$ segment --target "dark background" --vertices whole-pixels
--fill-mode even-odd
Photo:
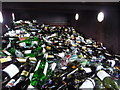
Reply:
[[[77,31],[81,33],[87,38],[93,38],[95,41],[102,42],[104,46],[108,48],[111,52],[118,54],[120,54],[120,3],[116,2],[112,3],[113,2],[107,2],[101,3],[103,2],[86,2],[88,3],[82,2],[49,2],[45,3],[41,2],[34,2],[36,3],[30,2],[19,3],[15,2],[6,2],[2,3],[2,9],[4,20],[3,24],[7,24],[10,28],[12,21],[12,12],[16,14],[15,15],[16,20],[21,20],[19,19],[26,20],[31,20],[35,19],[36,20],[40,23],[44,23],[58,25],[64,25],[73,26]],[[100,11],[103,11],[105,16],[104,21],[100,23],[97,20],[97,16]],[[74,17],[76,13],[79,13],[80,17],[79,20],[75,21]],[[4,25],[3,26],[3,33],[7,32],[6,31],[6,29]]]

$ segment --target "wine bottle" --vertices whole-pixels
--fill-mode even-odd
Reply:
[[[30,83],[29,77],[29,73],[30,74],[33,67],[32,67],[30,63],[30,59],[28,57],[27,60],[25,61],[28,61],[24,64],[24,68],[21,74],[20,75],[20,76],[16,81],[11,89],[20,89],[24,90],[24,88],[28,88],[26,87],[30,84],[27,84]],[[27,83],[26,83],[26,82],[27,82]]]
[[[84,81],[86,82],[82,82],[84,83],[79,87],[79,90],[87,90],[85,89],[93,90],[94,86],[95,88],[95,83],[94,79],[90,78],[88,78]]]
[[[33,85],[35,87],[40,88],[40,86],[43,86],[41,85],[45,83],[48,78],[49,80],[49,78],[52,74],[56,66],[56,63],[52,63],[52,64],[49,63],[51,65],[48,65],[48,60],[47,62],[46,59],[43,58],[43,59],[40,64],[37,71],[36,70],[31,81],[31,85]],[[43,60],[44,60],[44,61],[43,62]]]
[[[118,85],[114,82],[116,81],[112,80],[111,76],[103,70],[101,70],[97,72],[97,76],[102,82],[106,89],[117,90],[119,90]]]
[[[39,64],[39,65],[36,71],[35,71],[31,81],[31,85],[35,87],[37,87],[41,86],[41,81],[44,79],[47,72],[48,66],[48,61],[47,63],[45,58],[41,58],[43,59],[38,62]]]
[[[99,78],[95,77],[94,79],[95,81],[95,85],[94,89],[97,90],[105,90],[105,88],[103,84]]]
[[[17,61],[15,57],[12,57],[12,60],[15,61],[2,70],[2,79],[3,83],[2,81],[3,84],[7,82],[18,73],[19,73],[21,69],[21,65],[19,61]]]
[[[11,89],[11,88],[14,84],[17,79],[19,78],[20,74],[19,72],[18,74],[17,74],[11,79],[9,80],[11,81],[7,81],[9,82],[5,85],[4,83],[2,86],[2,90],[4,90]]]

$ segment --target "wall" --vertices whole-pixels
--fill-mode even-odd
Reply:
[[[79,20],[75,21],[75,19],[73,18],[71,20],[71,26],[72,24],[74,28],[75,27],[77,31],[81,33],[85,36],[86,36],[86,38],[92,37],[95,41],[102,42],[104,45],[105,46],[109,49],[109,51],[113,53],[120,54],[120,16],[119,18],[120,14],[120,13],[119,9],[113,8],[112,9],[112,10],[108,8],[109,9],[103,8],[103,11],[105,15],[104,21],[100,23],[97,20],[97,15],[99,12],[99,10],[91,10],[81,11],[77,12],[79,13]],[[71,17],[74,17],[75,15],[74,13]]]

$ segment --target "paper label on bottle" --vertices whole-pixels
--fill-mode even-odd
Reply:
[[[46,47],[47,50],[51,50],[51,47],[47,46]]]
[[[20,34],[20,30],[16,30],[16,34]]]
[[[15,79],[11,79],[7,84],[6,87],[12,87],[15,82]]]
[[[30,61],[36,61],[38,60],[34,57],[29,57]]]
[[[91,68],[83,68],[86,72],[87,73],[88,73],[92,72]]]
[[[54,56],[52,55],[48,55],[47,58],[54,58]]]
[[[100,70],[105,67],[102,67],[104,66],[99,65],[98,67],[97,65],[96,71]]]
[[[20,62],[26,62],[26,59],[18,58],[16,59]]]
[[[94,80],[89,78],[90,79],[88,79],[81,85],[79,89],[90,88],[88,89],[93,88],[94,88],[95,84],[95,81]]]
[[[25,50],[24,54],[30,54],[32,50]]]
[[[19,44],[20,47],[25,47],[26,45],[26,43],[24,42],[20,43]]]
[[[86,49],[86,46],[82,46],[82,49]]]
[[[30,84],[28,87],[28,89],[33,90],[38,90],[34,88],[36,87],[34,87]]]
[[[65,56],[65,53],[63,52],[61,53],[59,53],[58,56],[62,58],[66,57]]]
[[[32,41],[33,46],[34,44],[38,45],[38,41]]]
[[[12,54],[7,51],[7,50],[3,50],[4,53],[10,56]]]
[[[77,40],[76,43],[81,43],[81,42]]]
[[[100,80],[104,81],[102,80],[106,77],[110,77],[110,75],[104,71],[102,70],[98,72],[97,75],[100,79]]]
[[[60,68],[64,70],[68,68],[66,66],[62,66],[64,67],[62,67]]]
[[[46,49],[44,47],[42,50],[43,55],[46,51]]]
[[[30,37],[30,34],[28,33],[23,36],[25,37]]]
[[[57,35],[56,33],[55,33],[50,36],[53,37]]]
[[[7,73],[11,78],[16,75],[19,71],[19,69],[16,65],[12,64],[10,64],[10,65],[6,67],[3,71]]]
[[[6,57],[8,58],[1,58],[0,61],[2,63],[7,62],[12,60],[13,59]]]
[[[30,32],[34,35],[37,33],[35,32]]]
[[[29,73],[28,71],[23,70],[21,74],[22,75],[26,76],[27,77]]]
[[[19,40],[22,41],[27,39],[24,37],[20,37]]]
[[[45,75],[46,75],[48,67],[48,63],[47,61],[43,72]]]
[[[57,64],[56,63],[52,63],[51,67],[52,71],[54,70]]]
[[[107,60],[112,63],[111,66],[114,67],[115,63],[115,61],[113,60]]]

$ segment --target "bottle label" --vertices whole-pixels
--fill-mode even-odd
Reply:
[[[88,73],[92,72],[91,68],[83,68],[86,72],[87,73]]]
[[[57,64],[56,63],[52,63],[51,67],[52,71],[54,70]]]
[[[15,82],[15,79],[11,79],[7,84],[6,87],[12,87]]]
[[[7,62],[13,60],[9,57],[5,58],[1,58],[0,61],[2,63]]]
[[[37,89],[34,88],[36,87],[34,87],[30,84],[28,87],[28,89],[33,90],[34,90],[34,89],[37,90]]]
[[[87,48],[85,46],[81,46],[83,47],[81,48],[85,50]]]
[[[7,51],[7,50],[3,50],[4,53],[10,56],[12,54]]]
[[[98,72],[97,75],[100,79],[100,80],[104,81],[102,80],[106,77],[110,77],[110,75],[104,71],[102,70]]]
[[[54,58],[54,56],[52,55],[48,55],[47,58]]]
[[[76,43],[80,43],[81,42],[77,40]]]
[[[26,76],[27,77],[29,73],[28,71],[23,70],[21,74],[22,75]]]
[[[32,50],[25,50],[24,54],[30,54]]]
[[[50,36],[53,37],[54,37],[58,34],[55,33]]]
[[[44,47],[42,50],[43,55],[46,51],[46,49]]]
[[[19,40],[22,41],[28,39],[24,37],[20,37]]]
[[[24,42],[20,43],[19,44],[20,47],[25,47],[26,45],[26,43]]]
[[[62,58],[64,58],[65,54],[64,52],[60,53],[57,55]]]
[[[48,67],[48,63],[47,61],[43,72],[45,75],[46,75]]]
[[[20,30],[16,30],[16,34],[20,34]]]
[[[89,88],[94,88],[95,84],[95,81],[93,79],[89,78],[80,86],[79,90],[80,89],[88,88],[91,89]]]
[[[51,50],[51,47],[47,46],[46,47],[47,50]]]
[[[59,43],[59,46],[63,45],[61,44],[63,43]]]
[[[8,74],[11,78],[16,75],[19,71],[19,69],[16,65],[12,64],[10,64],[10,65],[6,67],[3,71],[7,73],[8,73]]]
[[[114,67],[115,63],[115,61],[113,60],[107,60],[112,63],[111,66]]]
[[[38,45],[38,41],[32,41],[33,46],[34,44]]]
[[[16,59],[20,62],[26,62],[26,59],[18,58]]]
[[[29,57],[30,61],[36,61],[38,60],[34,57]]]
[[[105,67],[102,67],[104,66],[99,65],[98,67],[97,65],[96,71],[100,70]]]
[[[23,36],[25,37],[30,37],[30,34],[28,33]]]

